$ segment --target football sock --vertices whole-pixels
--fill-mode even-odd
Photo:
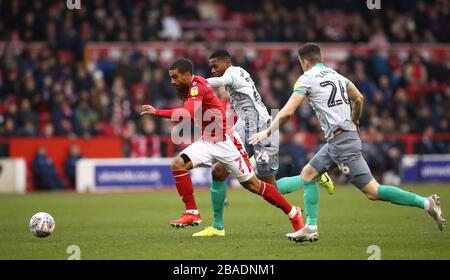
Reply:
[[[291,211],[292,207],[286,199],[278,190],[276,187],[268,183],[261,181],[260,180],[260,185],[259,194],[267,201],[273,205],[277,207],[282,209],[285,214],[287,214]]]
[[[281,194],[285,194],[293,192],[297,190],[305,185],[305,181],[303,181],[300,175],[296,175],[298,176],[289,177],[285,177],[280,179],[276,181],[276,185]]]
[[[213,180],[211,186],[210,194],[211,196],[211,200],[213,211],[213,224],[212,226],[217,229],[221,230],[224,228],[223,219],[224,202],[226,197],[226,181],[217,181]]]
[[[307,221],[306,219],[306,224],[311,225],[317,225],[318,207],[319,196],[319,192],[318,187],[316,181],[310,181],[305,184],[304,189],[304,203],[306,211]]]
[[[291,220],[296,215],[298,211],[296,207],[292,207],[291,211],[288,213],[288,216]]]
[[[185,170],[173,170],[172,172],[175,180],[175,184],[178,192],[182,199],[185,205],[186,210],[197,210],[197,208],[194,197],[193,192],[193,188],[191,178],[189,174],[189,171]]]
[[[405,191],[400,189],[396,187],[391,186],[379,185],[378,190],[378,196],[379,200],[385,201],[389,201],[394,204],[412,206],[418,207],[424,209],[426,205],[426,199],[423,197],[410,192]]]

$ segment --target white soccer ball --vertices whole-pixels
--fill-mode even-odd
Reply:
[[[29,228],[32,233],[36,236],[42,238],[47,237],[52,234],[55,228],[55,221],[51,215],[47,213],[43,212],[39,212],[32,216],[29,223]]]

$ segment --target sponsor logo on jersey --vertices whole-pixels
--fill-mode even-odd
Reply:
[[[198,87],[196,86],[194,87],[192,87],[190,91],[191,96],[195,96],[198,95]]]

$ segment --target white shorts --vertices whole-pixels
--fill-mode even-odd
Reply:
[[[240,139],[239,134],[235,133],[234,132],[233,137],[226,135],[226,141],[214,143],[201,140],[195,142],[183,150],[180,154],[185,154],[190,158],[193,164],[193,168],[200,167],[211,167],[215,162],[219,162],[223,164],[227,170],[229,172],[240,182],[248,181],[254,174],[252,167],[249,161],[247,153],[244,148]]]

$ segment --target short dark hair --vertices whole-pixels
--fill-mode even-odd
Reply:
[[[219,58],[220,59],[231,59],[231,55],[230,54],[227,50],[221,49],[213,52],[209,57],[209,59]]]
[[[193,72],[193,64],[191,60],[185,58],[181,58],[172,63],[172,64],[169,69],[170,70],[177,70],[181,73],[185,73],[188,72],[192,74]]]
[[[321,51],[320,46],[314,43],[307,43],[298,50],[298,54],[301,59],[304,59],[309,61],[313,63],[318,63],[322,62]]]

